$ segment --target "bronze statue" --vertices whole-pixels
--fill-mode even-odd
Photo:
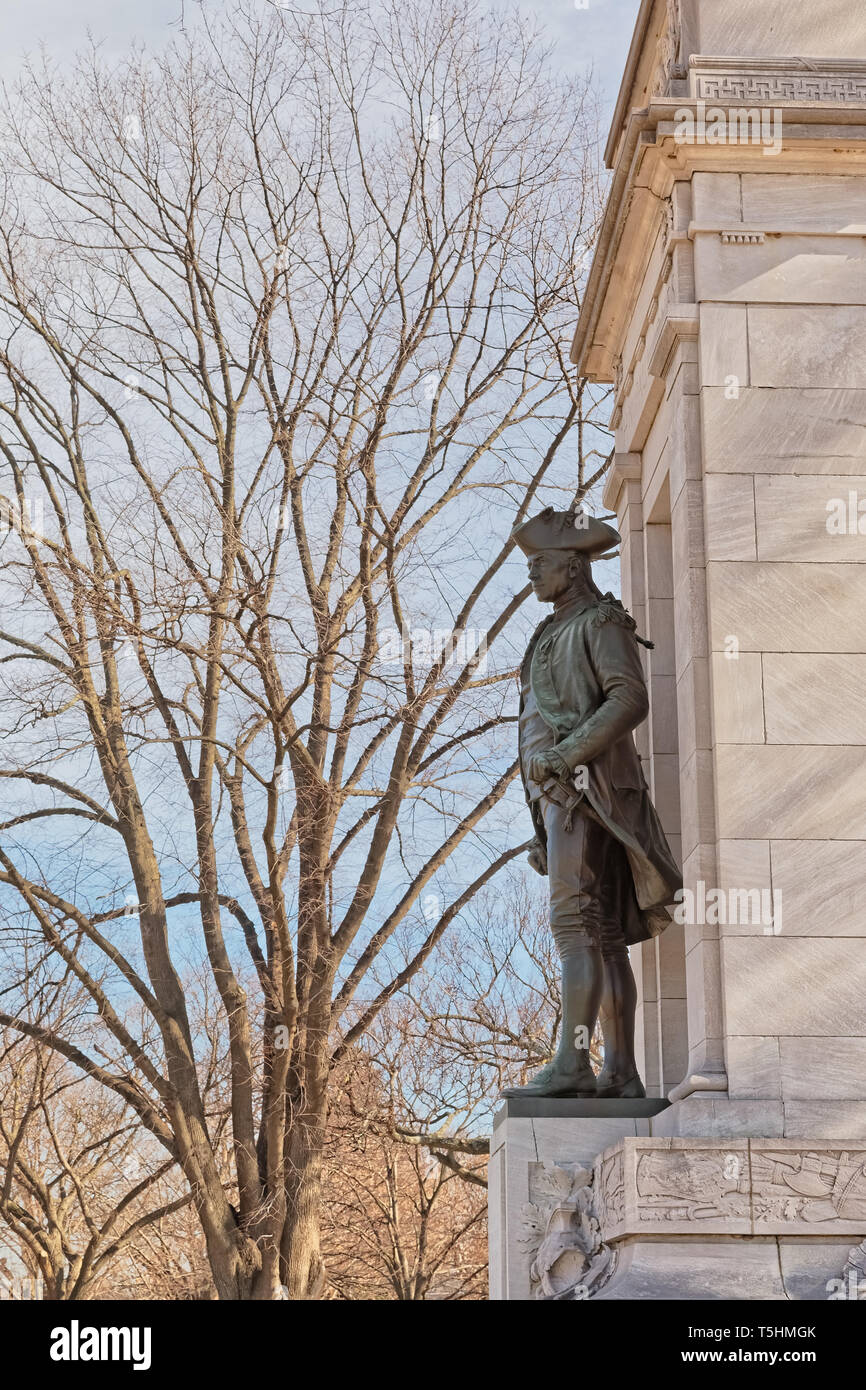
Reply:
[[[553,611],[534,632],[522,664],[519,739],[521,773],[537,836],[529,862],[550,880],[550,926],[562,961],[562,1025],[557,1054],[525,1087],[504,1090],[505,1096],[638,1098],[646,1095],[634,1058],[636,991],[627,946],[659,934],[671,921],[667,909],[683,882],[650,798],[631,734],[648,713],[648,694],[639,655],[635,621],[612,594],[602,595],[592,580],[591,560],[621,543],[617,531],[580,510],[560,514],[550,508],[514,530],[514,539],[527,556],[530,581],[539,601],[553,603]],[[589,1042],[599,1017],[604,1043],[604,1068],[596,1080],[589,1061]]]

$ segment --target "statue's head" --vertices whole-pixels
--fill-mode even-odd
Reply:
[[[591,579],[591,563],[589,558],[577,552],[554,549],[546,549],[535,552],[528,558],[529,579],[536,597],[541,602],[554,602],[573,589],[589,586]]]
[[[593,559],[605,557],[620,544],[621,538],[616,530],[579,509],[561,513],[549,508],[515,529],[511,536],[527,556],[530,581],[536,596],[542,602],[555,602],[571,590],[591,586],[591,563]]]

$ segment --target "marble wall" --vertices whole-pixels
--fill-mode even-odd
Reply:
[[[647,660],[652,712],[640,747],[663,822],[681,851],[687,896],[684,925],[640,950],[641,1035],[652,1094],[671,1090],[668,1058],[675,1057],[684,984],[689,1048],[685,1082],[673,1096],[723,1090],[730,1102],[773,1101],[773,1133],[800,1132],[804,1101],[827,1101],[821,1133],[866,1122],[866,756],[866,174],[698,171],[675,185],[642,279],[623,352],[616,416],[618,455],[606,495],[623,529],[624,596],[659,647]]]

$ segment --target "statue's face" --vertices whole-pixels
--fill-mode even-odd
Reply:
[[[554,602],[568,591],[572,584],[574,577],[572,570],[572,555],[567,551],[553,549],[539,552],[530,557],[528,564],[529,579],[536,597],[541,602]]]

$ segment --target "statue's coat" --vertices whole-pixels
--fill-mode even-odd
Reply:
[[[540,715],[551,730],[551,744],[573,770],[586,766],[585,787],[574,789],[573,801],[583,797],[611,834],[623,845],[631,872],[631,883],[623,883],[622,918],[626,942],[632,944],[659,934],[670,923],[668,909],[683,881],[653,806],[631,733],[648,715],[648,697],[632,618],[610,594],[602,600],[590,595],[573,601],[548,617],[533,633],[521,671],[522,681],[529,675]],[[547,840],[537,802],[531,801],[523,778],[538,839],[543,847]]]

